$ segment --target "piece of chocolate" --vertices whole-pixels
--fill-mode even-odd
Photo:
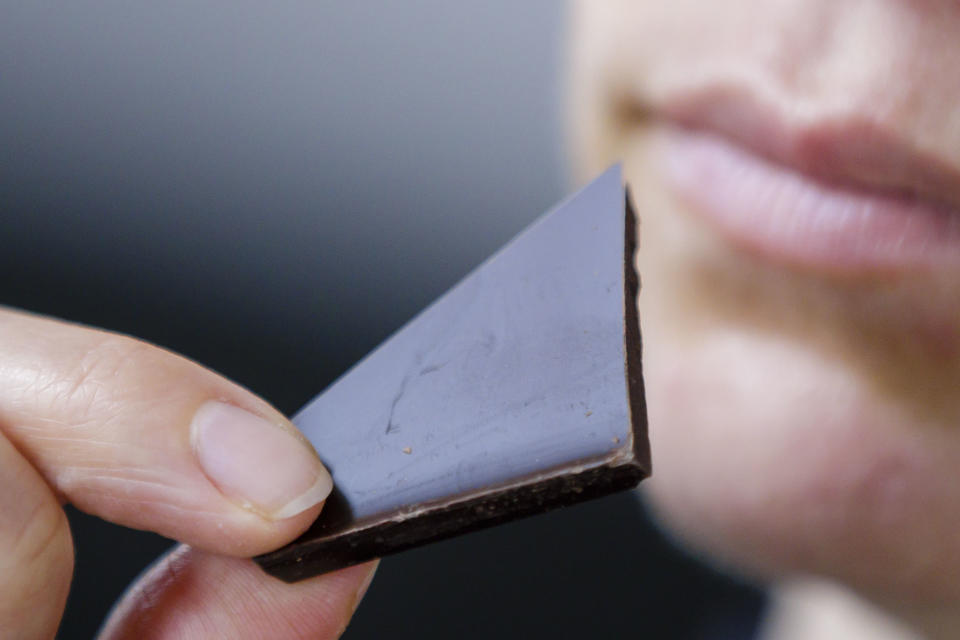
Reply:
[[[617,166],[528,228],[354,367],[295,416],[294,421],[312,443],[334,478],[335,489],[315,524],[294,543],[256,559],[265,570],[285,580],[294,581],[434,541],[635,486],[650,470],[636,300],[639,282],[634,267],[637,227]]]

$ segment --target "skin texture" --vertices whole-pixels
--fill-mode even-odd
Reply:
[[[68,501],[87,512],[122,525],[153,531],[189,544],[176,549],[139,580],[114,611],[102,638],[206,638],[215,637],[336,638],[342,633],[368,584],[376,563],[354,567],[289,586],[261,572],[248,557],[279,547],[302,533],[318,515],[331,482],[313,450],[281,414],[248,391],[179,356],[131,338],[0,308],[0,543],[0,637],[24,639],[54,638],[67,596],[73,565],[73,546],[62,504]],[[229,463],[237,458],[258,466],[256,475]]]
[[[663,169],[672,130],[690,124],[691,103],[705,102],[694,124],[814,179],[856,182],[858,188],[904,192],[954,209],[960,199],[960,5],[950,0],[730,0],[723,3],[583,1],[573,5],[570,95],[570,151],[581,181],[621,159],[642,220],[640,265],[645,285],[640,299],[655,476],[649,483],[649,498],[665,524],[683,541],[727,567],[767,580],[814,575],[848,587],[930,637],[955,637],[960,631],[960,391],[960,271],[955,260],[853,275],[794,264],[746,248],[717,230],[672,189]]]

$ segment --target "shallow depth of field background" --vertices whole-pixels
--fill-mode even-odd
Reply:
[[[573,187],[564,175],[561,102],[564,20],[562,4],[546,0],[467,2],[332,2],[223,0],[0,2],[0,302],[137,335],[187,355],[253,389],[290,413]],[[760,595],[681,556],[651,527],[639,502],[629,493],[386,559],[346,638],[749,638],[761,603]],[[149,534],[123,530],[70,511],[78,548],[76,581],[59,637],[90,638],[123,588],[171,542]]]

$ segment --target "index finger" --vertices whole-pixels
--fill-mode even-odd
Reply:
[[[291,540],[311,524],[332,487],[332,480],[309,444],[283,415],[243,388],[186,359],[135,339],[17,312],[0,309],[0,429],[58,495],[84,511],[122,525],[148,530],[218,553],[247,556],[265,552]]]

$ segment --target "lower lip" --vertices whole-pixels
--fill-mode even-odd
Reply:
[[[960,260],[960,213],[913,198],[830,184],[767,161],[713,134],[672,128],[666,137],[666,181],[685,205],[711,223],[720,233],[737,246],[758,256],[795,266],[841,273],[897,271],[907,268],[933,267]]]

